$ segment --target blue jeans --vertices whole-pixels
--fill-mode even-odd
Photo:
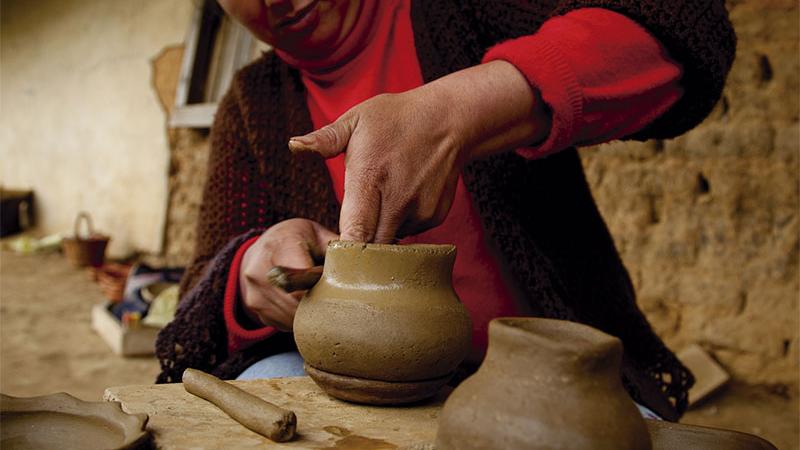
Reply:
[[[237,378],[237,380],[248,380],[268,378],[293,377],[306,375],[303,367],[304,361],[298,352],[294,351],[273,355],[265,358],[253,364],[243,371]]]
[[[249,367],[237,377],[237,380],[248,380],[269,378],[292,377],[306,375],[303,366],[304,362],[301,355],[295,351],[273,355],[265,358],[255,363]],[[637,407],[644,418],[662,420],[659,416],[646,407],[634,402]]]

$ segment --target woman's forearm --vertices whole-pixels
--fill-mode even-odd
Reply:
[[[452,134],[460,140],[457,144],[463,150],[462,163],[545,141],[551,128],[550,112],[539,93],[513,65],[505,61],[493,61],[456,72],[429,83],[420,89],[441,100],[437,103],[452,110],[447,116],[452,122],[449,126],[458,131]]]

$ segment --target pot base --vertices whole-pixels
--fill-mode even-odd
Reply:
[[[452,373],[443,377],[415,382],[387,382],[335,374],[321,370],[305,364],[304,368],[307,374],[328,394],[333,397],[350,402],[375,405],[406,404],[422,400],[433,396],[453,377]]]

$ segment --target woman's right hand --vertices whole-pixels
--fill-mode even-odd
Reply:
[[[243,310],[254,322],[269,326],[273,326],[282,331],[291,331],[297,306],[305,291],[299,291],[288,293],[270,283],[267,277],[269,270],[276,266],[301,269],[313,267],[316,261],[323,258],[329,241],[338,239],[338,235],[319,224],[307,219],[296,218],[277,223],[264,232],[259,238],[244,254],[239,274],[239,284]]]

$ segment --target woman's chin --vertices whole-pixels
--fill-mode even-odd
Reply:
[[[335,51],[338,45],[336,38],[333,36],[319,36],[314,33],[309,33],[305,35],[294,35],[290,37],[286,37],[280,41],[275,43],[275,47],[294,58],[312,60],[324,59]]]

